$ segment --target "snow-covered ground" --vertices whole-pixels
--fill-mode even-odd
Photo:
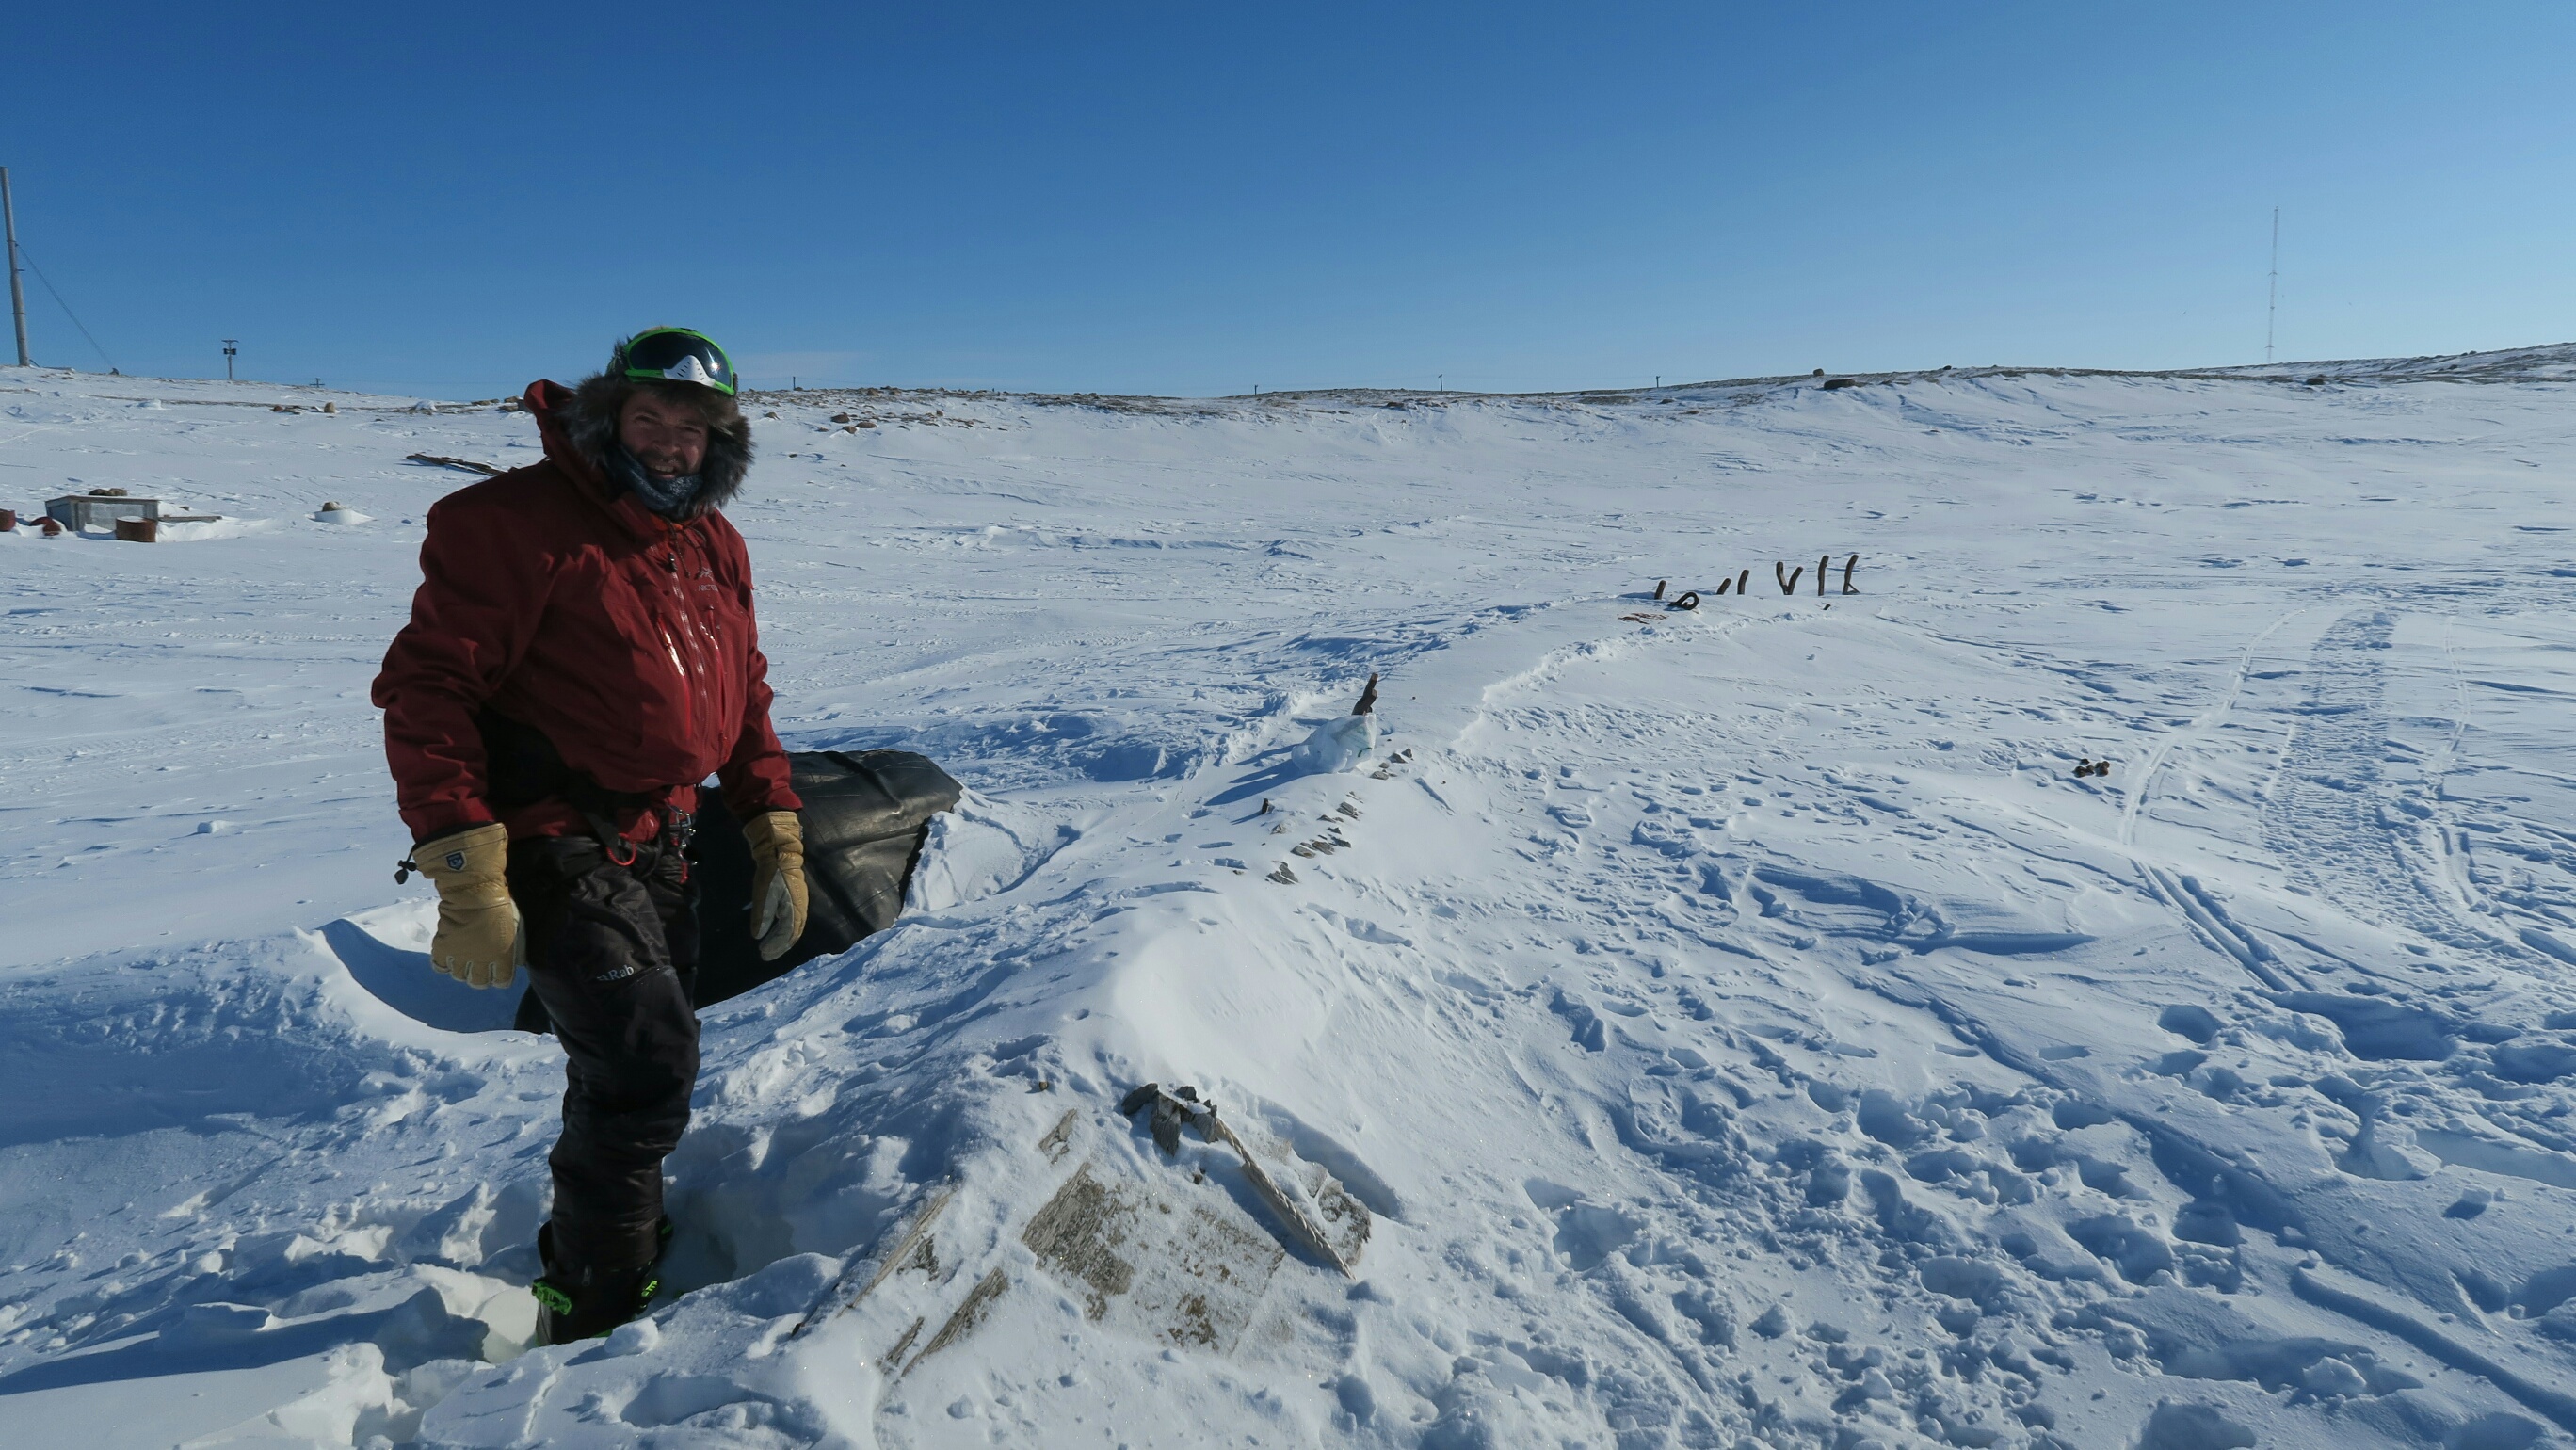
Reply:
[[[390,880],[403,847],[366,686],[408,602],[424,507],[473,475],[403,461],[416,451],[518,465],[537,456],[523,416],[292,389],[0,370],[0,505],[108,484],[223,517],[153,545],[1,535],[0,1440],[12,1445],[1083,1445],[2524,1447],[2576,1432],[2576,516],[2576,348],[2165,376],[1985,370],[1527,398],[1342,393],[1204,402],[845,392],[759,399],[760,463],[735,518],[752,541],[782,732],[796,749],[903,745],[938,757],[975,792],[939,829],[898,927],[710,1013],[696,1124],[671,1164],[676,1298],[603,1344],[521,1353],[561,1070],[552,1043],[497,1030],[509,1003],[428,973],[426,894]],[[1368,1210],[1354,1276],[1288,1240],[1228,1149],[1187,1136],[1171,1161],[1115,1105],[1143,1081],[1197,1086],[1295,1193]],[[1379,672],[1379,744],[1351,771],[1302,772],[1291,751]]]

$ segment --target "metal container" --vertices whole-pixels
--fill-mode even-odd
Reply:
[[[152,543],[157,542],[158,519],[143,517],[124,517],[114,520],[115,539],[121,541]]]
[[[110,529],[118,519],[136,518],[158,520],[160,516],[160,501],[152,498],[85,494],[60,497],[47,501],[47,515],[74,531],[90,528]]]

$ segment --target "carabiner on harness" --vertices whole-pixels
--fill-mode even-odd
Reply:
[[[690,848],[695,836],[695,814],[666,804],[662,809],[663,825],[660,848],[675,855],[679,862],[679,879],[684,885],[689,881],[691,870]]]

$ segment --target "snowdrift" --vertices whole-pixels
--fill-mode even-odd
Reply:
[[[1990,370],[1526,398],[1329,394],[1191,403],[863,393],[755,398],[764,460],[736,517],[754,546],[782,729],[794,749],[915,748],[960,777],[894,928],[709,1010],[695,1122],[669,1169],[680,1235],[655,1315],[593,1345],[525,1349],[561,1059],[425,967],[426,897],[390,882],[401,840],[364,687],[406,604],[423,509],[463,476],[409,454],[527,462],[525,420],[488,408],[0,369],[10,461],[51,487],[138,484],[246,527],[172,546],[0,535],[11,774],[0,951],[0,1416],[13,1443],[98,1445],[1006,1445],[2526,1447],[2576,1434],[2576,749],[2570,349],[2170,377]],[[1211,1098],[1235,1140],[1118,1111],[1146,1082]],[[1370,726],[1337,725],[1370,672],[1384,678]],[[313,523],[326,498],[372,521]]]

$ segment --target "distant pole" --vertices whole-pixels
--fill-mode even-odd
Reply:
[[[2273,218],[2271,252],[2271,265],[2267,305],[2266,365],[2272,364],[2274,355],[2274,327],[2277,309],[2278,250],[2280,209],[2276,205]]]
[[[1435,375],[1437,380],[1438,390],[1445,393],[1445,373],[1440,373]]]
[[[227,372],[227,382],[234,381],[234,361],[237,351],[237,339],[227,338],[222,340]]]
[[[14,210],[10,194],[7,168],[0,166],[0,226],[5,228],[8,268],[18,366],[32,366],[28,339],[24,297],[14,225]]]

